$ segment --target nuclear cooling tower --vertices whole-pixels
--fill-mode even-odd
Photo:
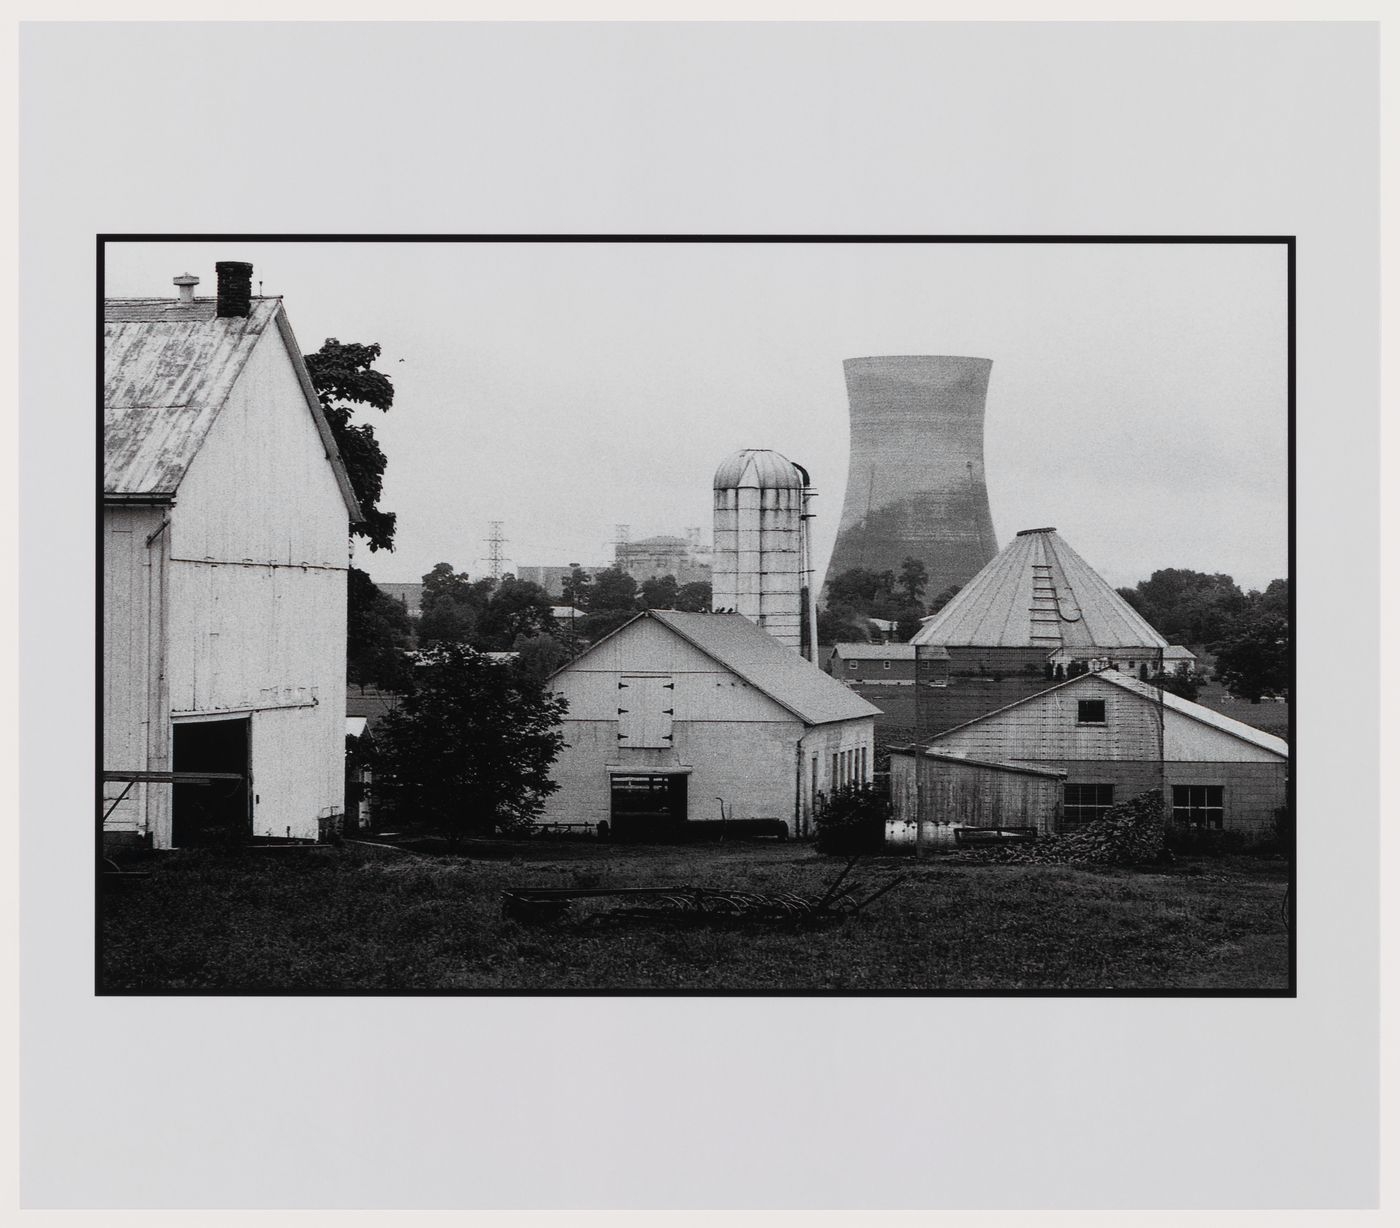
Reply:
[[[850,409],[851,441],[846,495],[827,580],[851,568],[898,572],[906,557],[919,558],[928,572],[924,598],[931,599],[951,585],[965,583],[998,553],[985,483],[983,455],[983,422],[991,359],[936,356],[855,357],[844,362]]]

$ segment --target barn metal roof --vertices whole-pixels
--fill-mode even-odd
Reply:
[[[948,735],[991,719],[1011,710],[1039,700],[1051,692],[1084,685],[1088,680],[1098,679],[1140,696],[1155,705],[1160,701],[1163,706],[1185,717],[1286,758],[1290,752],[1286,741],[1200,704],[1188,700],[1110,668],[1085,674],[1049,687],[937,734],[930,741],[935,742]]]
[[[652,618],[759,690],[807,724],[815,725],[879,715],[880,711],[742,615],[647,610],[602,639],[557,673],[575,666],[600,644],[619,635],[640,619]]]
[[[196,299],[189,305],[171,299],[118,299],[105,301],[104,422],[104,491],[107,496],[172,498],[227,399],[260,336],[272,325],[280,332],[353,522],[361,520],[360,509],[279,297],[253,298],[247,317],[217,317],[215,298]]]
[[[941,762],[967,765],[1001,771],[1057,779],[1064,779],[1068,773],[1067,769],[1057,768],[1047,768],[982,759],[939,751],[929,747],[923,747],[922,752],[924,757]],[[912,756],[916,752],[912,743],[902,746],[890,746],[889,751],[890,755]]]
[[[1022,531],[936,614],[925,621],[911,643],[985,647],[1044,647],[1047,654],[1061,648],[1096,647],[1106,649],[1166,647],[1166,640],[1081,558],[1052,528]]]
[[[742,449],[725,458],[716,470],[713,485],[716,490],[738,488],[783,489],[801,490],[804,484],[802,473],[793,463],[776,451],[765,449]]]

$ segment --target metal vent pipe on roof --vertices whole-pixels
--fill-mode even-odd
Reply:
[[[199,278],[187,272],[174,278],[172,283],[178,288],[180,306],[192,305],[194,287],[199,284]]]
[[[217,298],[216,315],[221,318],[248,317],[251,307],[251,286],[253,267],[250,263],[231,261],[216,262],[215,268],[217,277]]]

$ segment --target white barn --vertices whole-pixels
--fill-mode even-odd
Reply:
[[[552,774],[560,789],[549,797],[541,821],[640,835],[685,821],[716,821],[725,818],[778,820],[792,836],[809,834],[822,799],[837,785],[870,780],[873,769],[875,708],[741,615],[645,611],[552,675],[549,686],[569,703],[564,725],[565,744]]]
[[[103,545],[103,810],[105,837],[167,848],[217,839],[272,838],[312,840],[339,826],[344,808],[346,590],[350,526],[361,512],[279,298],[250,296],[251,265],[220,264],[218,299],[192,297],[193,277],[177,278],[181,299],[109,299],[105,306],[105,431]],[[168,781],[168,773],[219,773],[226,778],[204,787]]]

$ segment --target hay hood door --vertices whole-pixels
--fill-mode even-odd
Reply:
[[[673,677],[654,675],[622,675],[618,690],[618,726],[619,746],[626,748],[670,748],[673,744],[673,732],[675,685]]]

